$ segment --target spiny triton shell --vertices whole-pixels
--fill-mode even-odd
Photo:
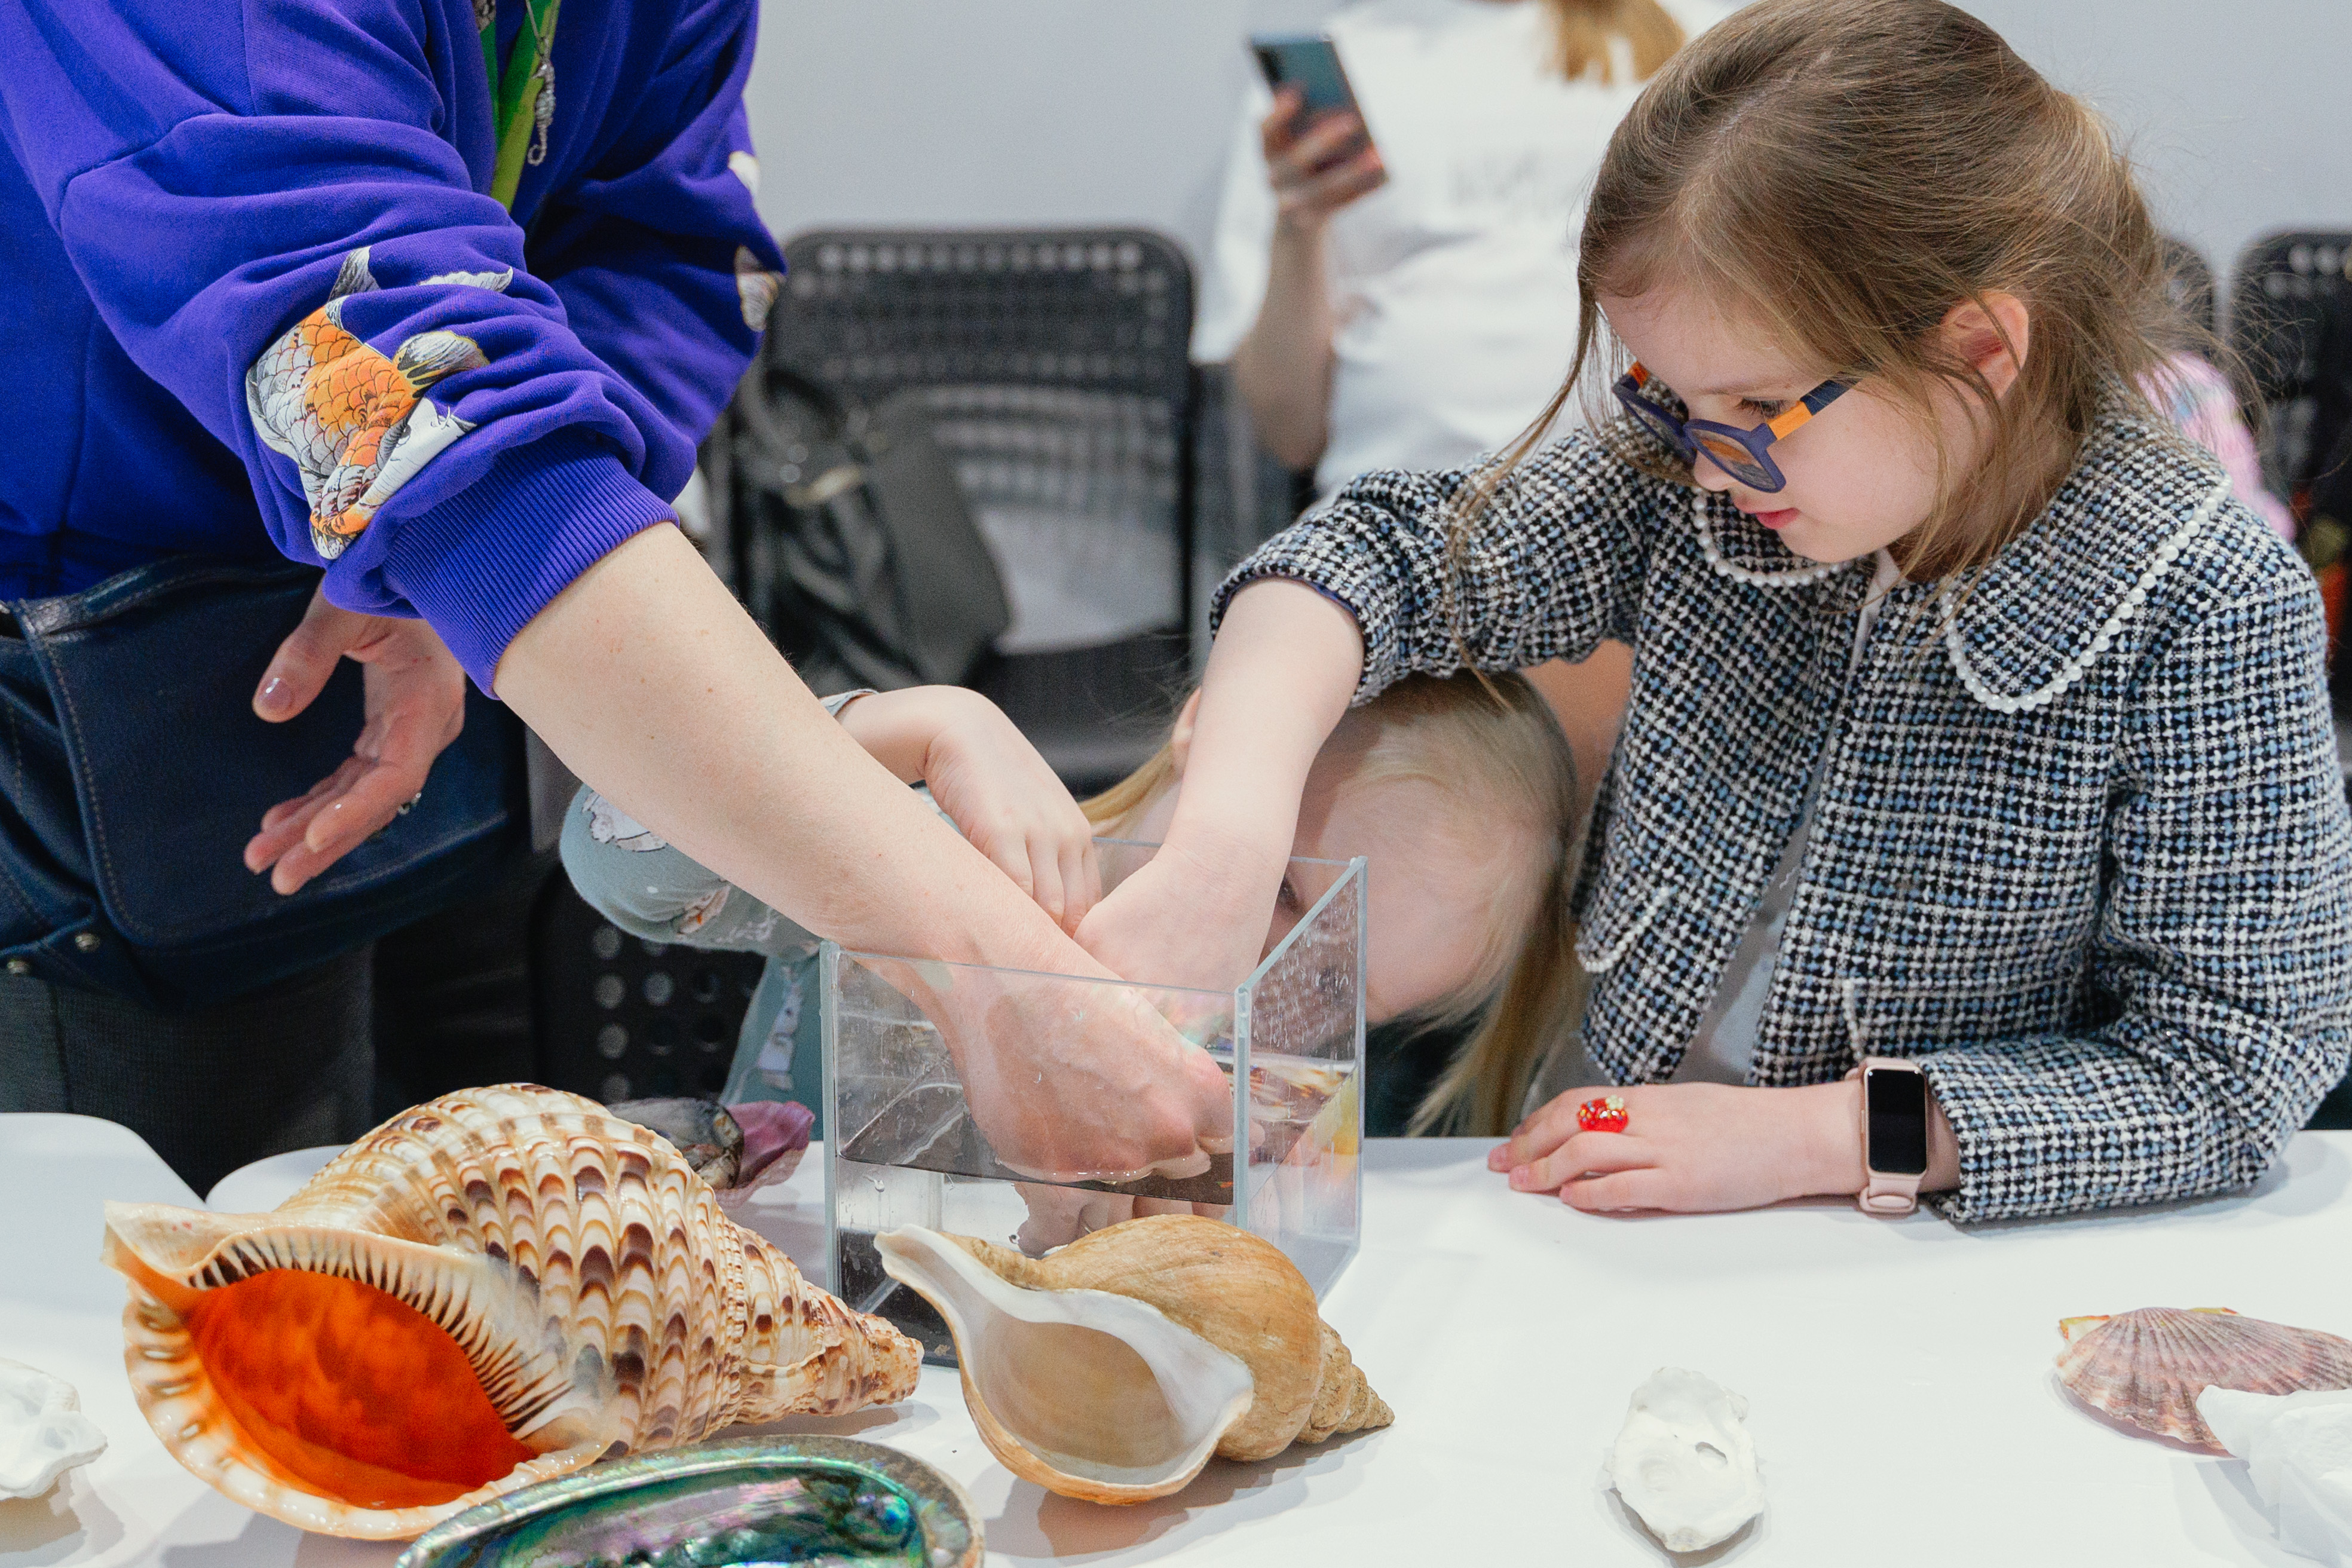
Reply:
[[[982,1438],[1006,1468],[1057,1494],[1108,1504],[1139,1501],[1181,1490],[1214,1454],[1236,1460],[1265,1459],[1293,1445],[1387,1426],[1394,1418],[1318,1313],[1312,1289],[1282,1251],[1257,1236],[1202,1216],[1160,1215],[1109,1226],[1036,1260],[984,1241],[906,1226],[876,1237],[885,1269],[940,1310],[955,1339],[966,1402]]]
[[[903,1453],[856,1440],[813,1436],[740,1440],[624,1459],[502,1495],[436,1526],[404,1553],[395,1568],[512,1568],[516,1565],[628,1565],[632,1568],[725,1568],[729,1565],[820,1563],[842,1568],[981,1568],[983,1533],[971,1500],[951,1479]]]
[[[842,1413],[910,1394],[920,1365],[917,1343],[808,1285],[786,1257],[723,1216],[709,1188],[663,1139],[576,1096],[527,1085],[461,1091],[404,1113],[360,1140],[271,1214],[226,1215],[153,1205],[107,1205],[104,1260],[130,1279],[126,1360],[138,1403],[166,1447],[190,1470],[236,1501],[310,1531],[369,1539],[404,1539],[483,1500],[625,1451],[670,1448],[734,1423]]]
[[[1620,1496],[1668,1550],[1678,1553],[1703,1551],[1730,1538],[1761,1512],[1765,1502],[1752,1440],[1744,1426],[1747,1401],[1701,1374],[1677,1368],[1660,1368],[1633,1393],[1625,1423],[1609,1455],[1608,1471]]]
[[[80,1412],[78,1392],[71,1384],[23,1363],[0,1357],[0,1498],[30,1499],[45,1494],[67,1470],[87,1464],[105,1452],[106,1436]]]
[[[2208,1385],[2273,1395],[2300,1390],[2352,1388],[2352,1342],[2336,1335],[2242,1317],[2227,1309],[2158,1309],[2139,1310],[2111,1317],[2071,1317],[2059,1324],[2068,1344],[2057,1358],[2060,1380],[2074,1394],[2111,1416],[2150,1432],[2217,1452],[2222,1447],[2196,1407],[2197,1397]]]

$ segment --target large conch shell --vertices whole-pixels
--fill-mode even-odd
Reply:
[[[405,1112],[356,1142],[272,1214],[221,1215],[154,1205],[107,1205],[104,1260],[130,1279],[126,1360],[138,1405],[179,1462],[236,1501],[309,1531],[368,1539],[405,1539],[479,1501],[616,1454],[686,1444],[732,1423],[843,1413],[910,1394],[920,1365],[917,1343],[808,1285],[787,1258],[721,1215],[712,1192],[666,1141],[581,1097],[528,1085],[465,1090]]]
[[[1393,1413],[1371,1390],[1338,1336],[1318,1316],[1312,1289],[1279,1248],[1254,1234],[1202,1216],[1158,1215],[1109,1226],[1036,1260],[984,1241],[905,1226],[876,1237],[885,1269],[938,1308],[955,1339],[967,1405],[983,1440],[1008,1469],[1057,1494],[1106,1504],[1139,1502],[1181,1489],[1214,1455],[1243,1461],[1266,1458],[1292,1446],[1390,1425]]]
[[[2059,1326],[2068,1343],[2056,1361],[2063,1386],[2095,1408],[2133,1426],[2216,1452],[2225,1451],[2196,1405],[2206,1386],[2270,1394],[2352,1387],[2352,1342],[2332,1334],[2244,1317],[2226,1309],[2158,1309],[2066,1319]]]

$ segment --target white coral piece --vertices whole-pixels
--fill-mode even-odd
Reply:
[[[1705,1550],[1729,1538],[1762,1511],[1764,1499],[1752,1441],[1745,1428],[1746,1400],[1700,1374],[1678,1368],[1661,1368],[1633,1393],[1626,1422],[1609,1456],[1608,1471],[1621,1497],[1669,1551],[1682,1553]]]
[[[64,1472],[92,1461],[107,1448],[106,1436],[80,1412],[78,1393],[71,1384],[22,1363],[0,1357],[0,1497],[28,1499],[45,1494]]]

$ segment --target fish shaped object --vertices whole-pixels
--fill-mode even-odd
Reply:
[[[370,269],[368,247],[348,252],[325,304],[276,339],[250,365],[246,379],[247,407],[262,442],[295,461],[310,507],[312,545],[322,558],[334,560],[364,531],[380,507],[433,458],[474,426],[423,395],[436,381],[489,363],[473,339],[444,329],[416,333],[388,356],[352,335],[343,325],[343,300],[379,287]],[[504,291],[513,274],[451,271],[421,280]]]

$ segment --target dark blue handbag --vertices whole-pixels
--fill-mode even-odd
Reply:
[[[0,951],[8,968],[174,1010],[207,1005],[312,966],[461,899],[528,846],[529,826],[520,722],[469,685],[463,732],[437,759],[415,807],[289,897],[244,868],[241,850],[269,806],[307,791],[347,759],[363,723],[362,670],[345,659],[310,708],[286,723],[267,723],[252,712],[251,697],[278,644],[299,624],[321,574],[283,562],[177,558],[131,570],[77,595],[11,604],[23,640],[0,645]]]

